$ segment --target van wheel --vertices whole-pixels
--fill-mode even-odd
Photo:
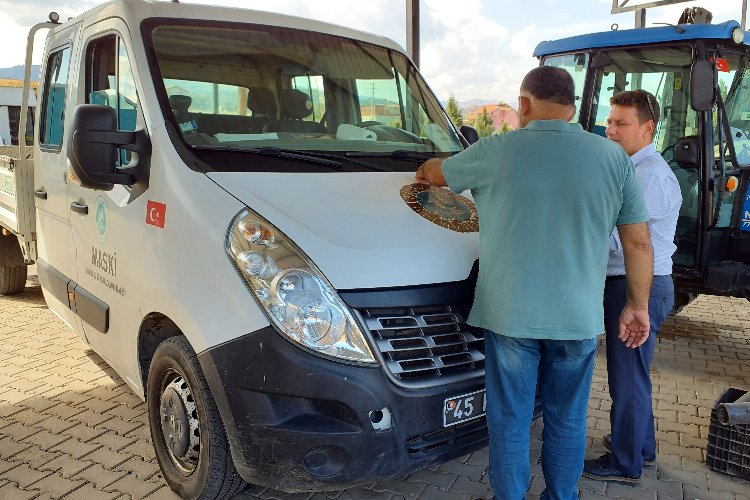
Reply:
[[[181,497],[187,499],[228,499],[246,485],[235,469],[221,418],[195,354],[186,339],[178,336],[166,339],[157,348],[149,369],[147,387],[147,402],[152,439],[161,470],[167,483]]]
[[[21,265],[19,266],[0,266],[0,295],[9,295],[18,293],[24,289],[27,279],[27,265]]]

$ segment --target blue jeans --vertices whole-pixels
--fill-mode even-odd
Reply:
[[[625,279],[607,279],[604,296],[608,382],[612,403],[610,412],[611,430],[611,441],[616,468],[631,476],[640,476],[643,466],[643,457],[655,457],[656,447],[652,406],[652,389],[649,371],[655,348],[657,334],[672,308],[674,300],[674,284],[671,276],[654,276],[649,301],[650,335],[646,342],[636,349],[629,348],[617,338],[619,331],[619,317],[627,299],[627,284]]]
[[[540,382],[541,399],[544,418],[542,456],[542,465],[546,486],[541,499],[566,500],[578,498],[577,483],[582,472],[586,444],[587,410],[597,342],[595,338],[581,341],[520,339],[496,334],[487,329],[485,337],[487,408],[487,417],[490,439],[490,479],[496,499],[520,500],[524,498],[530,482],[529,446],[530,432],[538,378]]]

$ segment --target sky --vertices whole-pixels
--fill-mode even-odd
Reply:
[[[503,101],[515,106],[521,79],[539,62],[531,55],[538,42],[587,33],[611,30],[612,23],[617,23],[620,29],[634,28],[635,13],[611,15],[612,0],[421,0],[421,69],[433,91],[444,101],[452,94],[460,101],[480,99],[490,102]],[[181,0],[181,3],[196,3],[237,7],[278,12],[334,23],[389,37],[406,47],[406,0],[248,0]],[[0,0],[0,68],[24,64],[27,32],[33,24],[45,21],[50,10],[58,12],[63,20],[77,15],[103,0]],[[685,7],[702,6],[714,14],[714,23],[733,19],[741,21],[742,0],[700,0],[647,10],[647,27],[657,22],[676,23]],[[37,42],[34,63],[39,64],[42,42]],[[650,0],[629,0],[628,5],[643,4]]]

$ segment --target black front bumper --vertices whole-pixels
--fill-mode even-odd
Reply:
[[[483,377],[434,387],[408,390],[397,386],[386,376],[381,366],[367,367],[360,365],[338,363],[309,353],[293,345],[269,327],[199,354],[199,360],[223,419],[235,464],[241,476],[249,483],[293,492],[337,489],[401,474],[468,454],[487,445],[488,434],[484,416],[446,429],[443,425],[443,407],[445,399],[483,389]],[[389,412],[391,417],[391,427],[386,426]]]

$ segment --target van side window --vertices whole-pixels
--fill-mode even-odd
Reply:
[[[70,61],[70,47],[51,53],[47,61],[44,93],[40,131],[40,142],[43,147],[55,148],[59,150],[62,143],[65,102]]]
[[[115,35],[111,35],[92,41],[87,50],[87,102],[111,107],[116,111],[118,130],[132,131],[136,129],[138,106],[138,98],[135,82],[126,47],[121,38]],[[122,149],[119,152],[119,161],[122,166],[130,161],[130,152]]]

